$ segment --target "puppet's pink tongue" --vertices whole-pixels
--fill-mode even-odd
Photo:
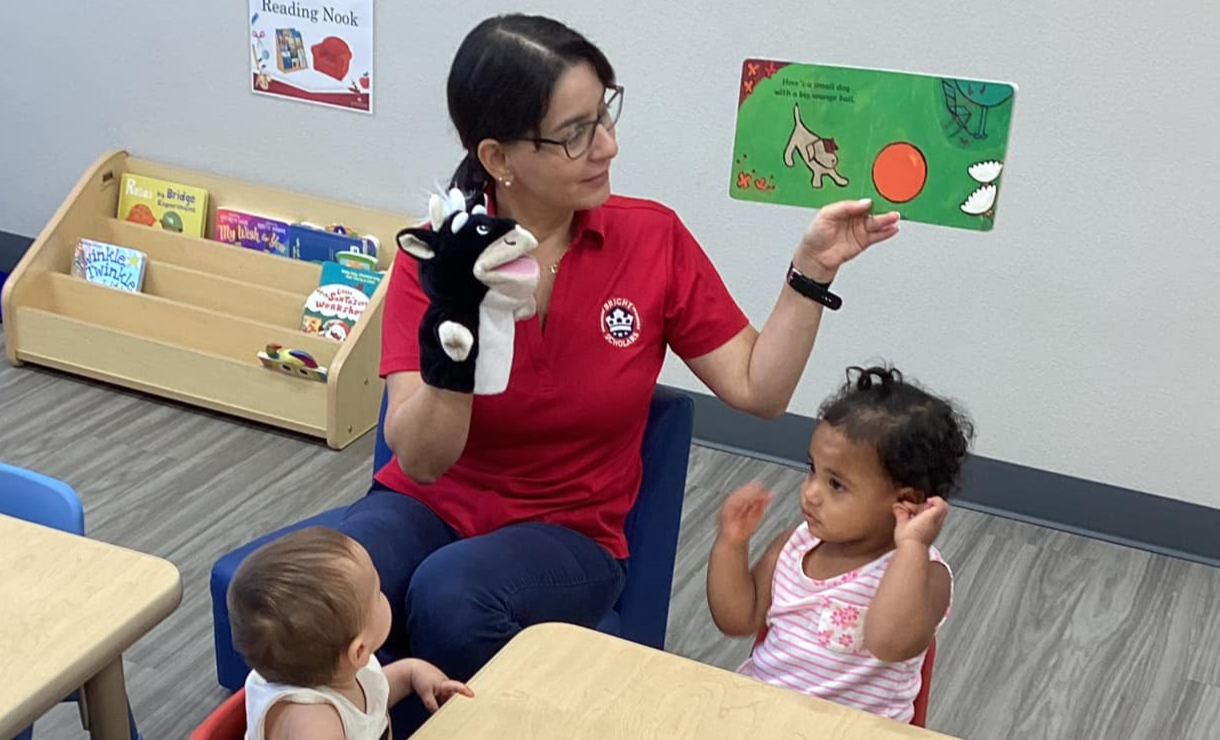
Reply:
[[[527,279],[535,277],[539,274],[540,270],[539,266],[536,260],[529,256],[523,256],[496,267],[492,272],[499,275]]]

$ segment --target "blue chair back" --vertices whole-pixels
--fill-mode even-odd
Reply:
[[[374,475],[390,462],[393,456],[393,452],[389,447],[385,437],[384,423],[388,407],[388,390],[383,393],[378,421],[376,425],[376,436],[373,463],[373,471]]]
[[[78,535],[84,536],[84,513],[77,493],[66,483],[42,474],[0,462],[0,513],[19,519]]]
[[[665,386],[657,386],[652,397],[648,421],[642,445],[643,474],[638,497],[626,520],[624,529],[630,551],[628,562],[628,576],[616,609],[620,617],[619,636],[663,651],[664,645],[693,430],[694,402],[689,395]]]
[[[72,488],[63,482],[45,475],[0,462],[0,514],[78,535],[84,536],[84,512],[78,496]],[[32,740],[33,730],[32,724],[20,732],[13,740]]]
[[[638,643],[663,650],[681,516],[693,429],[693,400],[689,395],[659,384],[654,390],[642,447],[643,474],[638,498],[625,522],[625,533],[630,551],[626,584],[613,612],[599,628]],[[392,460],[392,452],[384,438],[384,422],[389,395],[384,393],[377,427],[373,468],[374,474]]]

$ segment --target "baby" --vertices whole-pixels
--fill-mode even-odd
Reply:
[[[730,494],[722,509],[718,534],[708,563],[708,602],[719,630],[731,636],[764,635],[739,673],[907,723],[912,719],[924,655],[951,605],[953,575],[934,545],[948,510],[944,499],[957,489],[973,426],[947,402],[906,382],[897,370],[877,367],[848,370],[849,383],[824,403],[809,449],[809,469],[800,493],[801,524],[778,537],[752,568],[748,564],[748,543],[772,497],[763,487],[751,484]]]
[[[431,712],[454,694],[474,696],[465,684],[450,680],[432,664],[407,658],[381,666],[373,653],[383,645],[391,628],[391,611],[370,556],[357,541],[326,527],[309,527],[290,533],[255,550],[238,567],[227,595],[234,644],[252,669],[246,683],[247,740],[294,740],[344,737],[348,740],[377,740],[390,737],[388,709],[414,690]]]

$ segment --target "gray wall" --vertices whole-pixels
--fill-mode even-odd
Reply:
[[[589,34],[612,58],[627,89],[614,187],[620,192],[656,198],[676,207],[705,246],[755,323],[763,323],[809,211],[740,204],[727,198],[738,73],[742,57],[762,56],[1013,80],[1021,85],[997,231],[983,235],[909,224],[898,239],[845,269],[837,283],[846,307],[831,317],[790,410],[809,416],[849,364],[884,356],[936,389],[964,400],[978,420],[983,455],[1220,508],[1220,403],[1215,369],[1220,363],[1220,258],[1215,237],[1220,187],[1218,5],[1172,0],[1157,12],[1134,2],[898,3],[712,2],[615,2],[534,2],[510,6],[557,15]],[[444,110],[444,73],[458,41],[480,16],[510,7],[486,1],[377,3],[376,41],[378,96],[373,117],[256,97],[247,92],[248,58],[244,2],[0,2],[0,168],[0,230],[34,236],[87,165],[107,148],[386,208],[418,211],[429,188],[447,177],[459,153]],[[688,389],[699,386],[684,368],[671,361],[662,380]]]

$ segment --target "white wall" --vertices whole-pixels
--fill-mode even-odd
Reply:
[[[1220,143],[1219,11],[1217,5],[1173,0],[1155,13],[1133,0],[982,4],[956,0],[916,3],[707,2],[630,0],[574,3],[555,1],[510,6],[559,15],[604,46],[627,89],[614,187],[620,192],[657,198],[677,208],[705,245],[748,313],[761,326],[809,212],[739,203],[727,197],[739,64],[748,55],[1014,80],[1021,86],[998,227],[988,235],[909,224],[898,239],[843,270],[837,284],[845,309],[831,316],[791,410],[810,415],[849,364],[884,356],[936,389],[964,400],[978,421],[982,454],[1220,508],[1220,244]],[[445,114],[444,78],[457,42],[479,17],[511,7],[491,2],[378,2],[376,33],[378,98],[373,118],[256,97],[247,92],[246,9],[240,2],[0,1],[0,172],[0,230],[35,235],[87,164],[109,147],[262,182],[415,212],[427,187],[448,175],[459,154]],[[672,362],[663,379],[689,388],[697,382]]]

